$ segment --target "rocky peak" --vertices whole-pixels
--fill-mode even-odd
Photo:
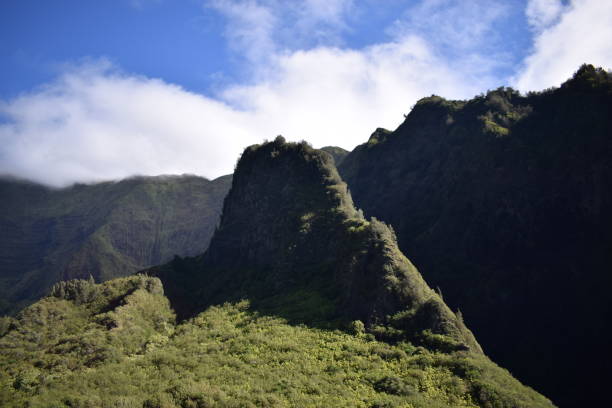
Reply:
[[[303,143],[287,143],[280,137],[275,141],[247,148],[238,163],[234,176],[232,188],[225,201],[221,222],[206,253],[197,259],[179,260],[153,272],[163,278],[168,296],[183,302],[186,297],[191,297],[197,306],[192,305],[191,313],[197,313],[209,305],[244,297],[276,310],[288,297],[299,306],[317,299],[318,309],[297,313],[307,322],[312,319],[346,322],[360,320],[373,332],[383,337],[397,339],[407,338],[419,342],[438,341],[438,336],[448,340],[446,346],[481,350],[473,336],[436,293],[429,288],[413,265],[398,249],[394,232],[377,219],[367,220],[355,208],[345,183],[340,179],[330,156]],[[187,284],[175,291],[176,269]]]

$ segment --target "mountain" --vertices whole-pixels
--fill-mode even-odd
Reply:
[[[334,146],[326,146],[319,149],[330,154],[333,158],[336,166],[339,166],[347,155],[350,153],[346,150],[340,147]]]
[[[6,179],[0,180],[0,268],[0,314],[12,313],[45,295],[56,281],[92,276],[98,282],[133,273],[146,267],[167,261],[174,255],[195,255],[205,250],[219,218],[223,199],[231,184],[231,176],[225,176],[212,181],[197,176],[162,176],[158,177],[136,177],[117,182],[110,182],[88,185],[80,184],[61,189],[54,189],[28,182]]]
[[[247,406],[440,407],[552,407],[551,403],[487,359],[463,322],[423,280],[410,261],[399,252],[393,231],[380,221],[366,219],[354,207],[330,155],[301,144],[286,143],[281,137],[272,142],[246,149],[238,163],[229,194],[224,202],[222,219],[205,254],[195,257],[175,257],[172,262],[147,270],[152,276],[138,275],[96,284],[91,279],[56,283],[48,297],[23,310],[17,317],[0,319],[0,403],[4,406],[63,406],[181,407]]]
[[[339,169],[358,205],[368,214],[391,224],[397,233],[400,249],[414,261],[431,285],[440,288],[448,305],[461,311],[487,353],[523,381],[549,396],[561,406],[597,406],[608,400],[605,379],[612,361],[612,327],[612,302],[608,293],[612,283],[612,74],[586,64],[560,88],[523,96],[508,87],[495,90],[468,101],[449,101],[437,96],[421,99],[395,132],[379,129],[345,158]]]
[[[168,264],[148,272],[161,278],[171,301],[180,316],[190,316],[214,304],[247,298],[265,310],[269,304],[274,305],[274,312],[292,320],[309,323],[360,320],[369,328],[392,325],[396,337],[410,337],[410,341],[427,341],[425,330],[448,337],[457,347],[481,352],[479,345],[461,321],[426,284],[409,260],[399,252],[393,231],[375,219],[368,221],[354,207],[345,183],[340,178],[330,156],[305,144],[286,143],[280,136],[274,142],[247,148],[238,163],[231,189],[224,203],[222,218],[208,249],[201,257],[184,260],[177,258]],[[278,309],[278,304],[290,307],[290,312]],[[182,276],[183,286],[177,286],[177,276]]]

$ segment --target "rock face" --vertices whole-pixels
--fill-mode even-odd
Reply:
[[[384,224],[376,220],[367,221],[354,207],[345,185],[339,177],[330,156],[305,144],[286,143],[280,136],[274,142],[247,148],[238,164],[231,189],[224,203],[222,220],[206,253],[195,259],[178,259],[151,272],[161,277],[171,300],[183,315],[196,314],[208,306],[232,299],[249,298],[263,309],[273,305],[276,311],[306,322],[361,320],[368,328],[393,327],[393,335],[425,343],[429,342],[428,335],[443,335],[448,337],[452,347],[470,349],[481,353],[480,347],[469,331],[434,291],[429,288],[413,265],[398,250],[394,233]],[[305,304],[303,310],[280,310],[277,305],[286,305],[289,301]],[[184,276],[183,287],[177,285],[177,275]],[[307,306],[313,299],[317,299],[318,308]],[[380,335],[390,336],[390,330]]]
[[[231,183],[231,175],[211,181],[196,176],[162,177],[133,178],[121,181],[88,185],[79,185],[59,190],[53,190],[40,185],[12,180],[0,181],[0,273],[0,314],[13,312],[41,297],[56,281],[93,276],[97,282],[117,277],[125,276],[145,267],[167,261],[174,255],[195,255],[205,250],[219,218],[223,199]]]
[[[356,148],[338,168],[357,203],[370,216],[375,216],[394,226],[401,250],[413,259],[431,285],[440,287],[449,306],[460,309],[487,353],[522,380],[540,390],[562,406],[596,405],[607,398],[605,379],[612,357],[608,347],[612,342],[610,289],[612,280],[612,78],[610,73],[584,65],[571,80],[554,90],[523,96],[510,89],[500,89],[466,102],[432,97],[420,100],[396,132],[377,130],[367,143]]]

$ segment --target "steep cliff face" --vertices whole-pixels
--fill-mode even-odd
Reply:
[[[287,317],[310,322],[350,321],[359,320],[373,330],[380,326],[381,335],[409,338],[427,344],[429,334],[447,336],[456,348],[464,348],[480,352],[480,347],[463,323],[426,284],[412,264],[398,250],[394,233],[384,224],[376,220],[367,221],[354,207],[345,185],[339,177],[330,156],[305,144],[290,144],[279,138],[274,142],[246,149],[237,166],[232,187],[224,203],[222,220],[206,253],[196,260],[176,260],[155,273],[162,277],[169,296],[180,311],[193,314],[210,305],[232,299],[249,298],[264,309],[297,301]],[[192,274],[183,289],[176,287],[176,270],[182,267]],[[316,298],[320,305],[314,310],[307,304]],[[382,327],[394,328],[383,333]]]
[[[144,267],[167,261],[174,255],[195,255],[205,250],[220,216],[222,202],[231,182],[231,177],[227,176],[211,181],[198,177],[187,176],[183,177],[154,177],[129,179],[119,182],[81,185],[59,190],[52,190],[36,184],[7,180],[0,181],[0,227],[3,232],[0,237],[0,314],[13,312],[43,295],[56,281],[93,276],[98,282],[130,274]]]
[[[500,89],[469,101],[448,101],[436,96],[420,100],[396,132],[377,130],[366,144],[359,146],[345,159],[339,169],[357,203],[370,216],[378,217],[396,228],[400,248],[415,262],[431,285],[440,287],[449,306],[460,309],[487,353],[526,382],[543,391],[563,406],[579,406],[605,399],[603,378],[612,359],[607,345],[612,344],[612,332],[609,326],[612,304],[607,293],[612,281],[609,271],[612,261],[612,75],[587,65],[559,89],[523,96],[510,89]]]

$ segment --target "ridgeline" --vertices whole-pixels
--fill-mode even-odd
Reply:
[[[14,313],[48,293],[52,285],[58,281],[92,276],[98,282],[131,274],[146,267],[168,261],[175,255],[197,255],[205,250],[219,220],[223,200],[231,184],[231,176],[225,176],[212,181],[197,176],[161,176],[157,177],[136,177],[120,181],[53,189],[33,183],[0,178],[0,288],[0,314]]]
[[[608,292],[612,284],[612,168],[612,74],[585,64],[562,87],[524,96],[509,88],[501,88],[467,101],[449,101],[437,96],[421,99],[395,132],[378,129],[367,142],[353,150],[340,165],[339,171],[348,184],[358,206],[366,212],[394,226],[401,250],[415,262],[430,285],[440,288],[448,305],[463,312],[466,321],[487,353],[521,379],[565,407],[599,406],[607,404],[607,374],[612,363],[612,330],[609,325],[612,305]]]
[[[0,402],[5,406],[28,406],[189,407],[287,406],[304,407],[552,407],[550,401],[516,381],[509,373],[489,361],[459,315],[452,312],[398,249],[393,231],[380,221],[366,219],[354,207],[345,185],[339,178],[330,155],[304,144],[287,143],[281,139],[245,150],[238,164],[231,189],[225,200],[221,222],[205,254],[195,257],[177,257],[169,263],[146,271],[155,277],[139,275],[96,284],[92,281],[76,280],[56,284],[48,297],[23,310],[16,318],[0,319]]]

